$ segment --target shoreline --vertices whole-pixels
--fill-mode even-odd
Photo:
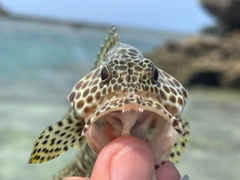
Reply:
[[[150,34],[159,34],[159,32],[165,34],[179,33],[181,36],[187,36],[198,35],[198,33],[193,33],[181,32],[169,30],[159,29],[155,29],[144,27],[124,26],[125,25],[111,24],[105,23],[95,22],[80,20],[63,19],[51,17],[47,17],[35,15],[18,14],[14,14],[7,11],[6,10],[7,14],[5,15],[0,15],[0,18],[3,18],[16,21],[26,21],[31,22],[40,23],[48,25],[55,25],[72,27],[74,29],[93,28],[91,29],[105,30],[109,29],[112,25],[116,27],[117,27],[118,31],[139,32],[147,32]]]

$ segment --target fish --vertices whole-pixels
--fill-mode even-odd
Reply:
[[[95,68],[78,81],[68,96],[70,106],[62,120],[55,123],[46,128],[39,136],[36,140],[29,161],[30,164],[41,163],[54,159],[63,153],[74,147],[78,149],[77,156],[72,163],[67,166],[51,178],[53,180],[59,180],[71,176],[90,177],[95,162],[98,155],[106,144],[121,136],[135,136],[146,142],[149,146],[153,153],[154,161],[154,165],[156,169],[160,167],[168,160],[177,163],[189,140],[190,128],[188,121],[181,115],[187,101],[188,93],[179,81],[163,70],[158,67],[149,59],[145,58],[139,50],[131,45],[120,42],[115,28],[113,25],[109,30],[108,37],[104,39],[104,46],[103,44],[95,62]]]

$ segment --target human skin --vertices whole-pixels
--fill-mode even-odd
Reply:
[[[172,163],[168,161],[162,166],[155,171],[154,164],[154,160],[151,151],[148,146],[145,142],[135,137],[129,136],[124,136],[116,139],[111,142],[104,147],[100,153],[97,159],[92,172],[91,178],[73,177],[66,178],[63,180],[137,180],[141,179],[142,180],[152,180],[155,175],[157,180],[180,180],[180,174]]]

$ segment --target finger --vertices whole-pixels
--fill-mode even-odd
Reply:
[[[153,169],[154,171],[153,164],[153,158],[150,150],[146,143],[135,137],[127,136],[123,137],[120,137],[114,140],[107,145],[101,152],[94,166],[91,179],[94,180],[108,180],[115,179],[113,180],[124,179],[138,180],[141,179],[152,179]]]
[[[168,161],[166,163],[159,168],[157,170],[157,179],[160,180],[178,180],[180,179],[180,175],[176,168],[173,164],[172,162]]]

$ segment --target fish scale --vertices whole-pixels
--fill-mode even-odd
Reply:
[[[148,143],[153,152],[155,167],[159,167],[169,159],[173,162],[177,162],[185,148],[189,138],[189,124],[185,118],[180,116],[185,106],[188,94],[184,87],[173,77],[164,71],[155,66],[152,61],[144,57],[139,50],[129,44],[120,43],[114,27],[109,30],[109,36],[106,38],[96,61],[94,69],[80,80],[73,88],[68,97],[71,106],[62,120],[53,124],[45,129],[39,136],[35,142],[30,158],[29,163],[40,163],[48,161],[57,157],[72,147],[77,147],[79,150],[75,161],[51,178],[55,180],[70,176],[78,176],[89,177],[98,154],[105,145],[114,139],[120,136],[130,135],[138,137]]]

